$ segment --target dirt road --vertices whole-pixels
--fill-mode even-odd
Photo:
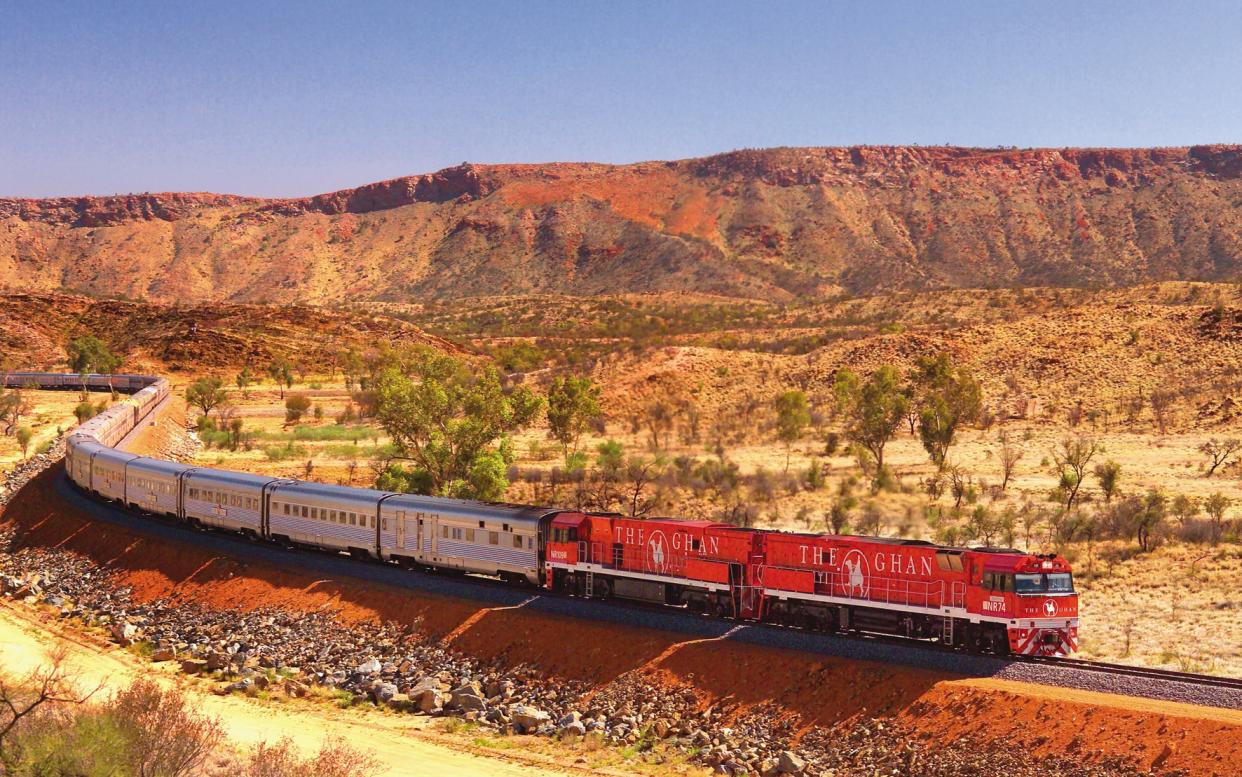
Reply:
[[[57,644],[66,645],[70,665],[84,688],[116,689],[144,676],[188,693],[198,711],[219,719],[229,738],[243,748],[261,741],[273,742],[288,736],[304,753],[314,752],[327,737],[338,736],[360,750],[372,752],[382,766],[381,774],[402,776],[481,775],[504,777],[605,773],[596,770],[556,765],[550,757],[515,749],[489,755],[463,738],[444,734],[429,729],[429,719],[354,710],[337,711],[318,703],[291,701],[279,703],[258,701],[240,696],[218,696],[204,691],[193,680],[175,672],[171,665],[150,664],[125,651],[64,627],[25,605],[0,602],[0,667],[12,675],[22,675],[45,663],[50,649]]]

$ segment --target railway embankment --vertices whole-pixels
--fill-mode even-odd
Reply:
[[[462,718],[494,732],[596,737],[621,747],[682,749],[707,766],[730,773],[851,773],[877,770],[929,775],[982,773],[1099,775],[1230,774],[1242,757],[1242,713],[992,680],[965,679],[944,673],[798,653],[738,642],[725,634],[704,638],[552,616],[523,605],[529,598],[481,603],[243,560],[98,520],[60,496],[54,482],[60,468],[32,465],[1,515],[0,585],[6,597],[51,610],[189,672],[212,677],[220,693],[322,694],[344,705],[381,705],[412,714]]]

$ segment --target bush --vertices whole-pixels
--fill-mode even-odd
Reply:
[[[197,714],[177,691],[163,689],[153,681],[139,680],[104,704],[40,708],[36,716],[23,721],[8,749],[17,765],[13,773],[49,775],[142,774],[178,777],[196,773],[223,738],[216,720]]]
[[[364,777],[377,771],[379,765],[374,758],[350,747],[339,739],[325,741],[315,756],[305,759],[299,757],[290,740],[285,738],[273,745],[259,743],[249,755],[247,762],[240,772],[240,777]]]
[[[337,424],[315,427],[296,427],[293,431],[293,439],[306,442],[323,442],[327,441],[336,442],[347,441],[356,442],[377,436],[383,433],[373,427],[365,426],[344,426]]]
[[[1184,542],[1196,544],[1206,544],[1212,542],[1213,530],[1211,520],[1198,518],[1190,518],[1183,522],[1176,531],[1178,539]]]
[[[310,398],[301,394],[296,394],[288,396],[285,402],[287,423],[297,423],[301,418],[310,408],[312,403]]]
[[[283,446],[268,446],[263,449],[266,457],[272,461],[281,461],[293,458],[302,458],[307,456],[307,450],[302,446],[296,445],[291,441]]]

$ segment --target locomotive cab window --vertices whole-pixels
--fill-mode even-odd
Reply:
[[[1019,574],[1015,576],[1015,589],[1017,593],[1034,595],[1052,593],[1070,593],[1074,591],[1071,573],[1051,573],[1047,574]]]
[[[577,528],[570,528],[554,527],[552,534],[552,541],[558,543],[577,542]],[[521,547],[518,543],[517,547]],[[520,542],[520,538],[517,538]]]

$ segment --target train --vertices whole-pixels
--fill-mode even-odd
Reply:
[[[785,625],[814,631],[887,635],[994,655],[1069,656],[1078,645],[1078,603],[1071,566],[1062,556],[991,547],[949,547],[912,539],[789,532],[744,528],[718,522],[660,518],[635,518],[614,514],[405,494],[194,466],[124,452],[115,448],[172,390],[167,378],[131,375],[77,375],[25,372],[4,374],[4,385],[50,389],[98,389],[129,394],[67,435],[65,466],[69,479],[80,489],[130,510],[204,529],[237,533],[291,547],[323,550],[415,569],[469,573],[588,599],[621,599],[684,609],[722,618]]]

